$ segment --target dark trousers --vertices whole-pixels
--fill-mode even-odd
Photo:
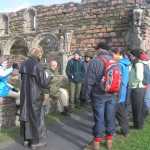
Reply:
[[[131,101],[132,109],[133,119],[133,123],[135,128],[139,129],[143,128],[144,122],[144,116],[145,112],[144,107],[144,103],[145,89],[143,88],[135,88],[131,90]]]
[[[93,136],[96,138],[102,138],[106,135],[112,135],[115,131],[115,102],[113,97],[112,99],[107,101],[103,101],[99,99],[95,99],[92,101],[93,105],[93,110],[94,120],[94,124],[95,122],[93,129]]]
[[[126,108],[125,103],[117,103],[116,106],[116,115],[115,113],[116,117],[116,118],[122,130],[122,132],[124,135],[128,134],[128,116]]]
[[[80,104],[80,97],[81,87],[82,83],[81,82],[77,83],[71,82],[70,80],[70,107],[73,108],[74,108],[75,104]]]

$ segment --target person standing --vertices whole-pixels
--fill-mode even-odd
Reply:
[[[33,48],[30,52],[30,56],[27,60],[22,63],[20,68],[21,80],[20,104],[20,123],[21,135],[23,136],[24,140],[24,145],[31,144],[31,149],[35,149],[39,147],[47,145],[44,141],[43,143],[42,140],[45,135],[45,129],[44,124],[42,107],[43,101],[43,89],[48,87],[49,81],[50,79],[48,75],[44,70],[40,62],[41,58],[42,58],[43,52],[42,48]]]
[[[144,112],[145,110],[144,114],[144,117],[147,117],[149,113],[150,105],[150,59],[147,53],[143,51],[141,51],[139,59],[141,60],[144,66],[144,78],[143,83],[145,87],[145,91],[144,102]]]
[[[104,75],[104,70],[105,66],[103,60],[100,58],[105,58],[106,61],[112,60],[112,56],[108,50],[109,50],[109,47],[105,44],[107,43],[100,43],[96,46],[96,50],[99,52],[97,56],[91,60],[91,61],[88,68],[85,81],[86,85],[86,98],[87,100],[92,102],[92,107],[94,119],[93,134],[93,139],[91,143],[84,149],[89,150],[100,150],[100,145],[103,139],[105,138],[107,142],[107,148],[110,150],[112,149],[112,140],[113,134],[115,131],[115,99],[114,94],[106,92],[102,89],[101,84],[100,84]]]
[[[92,58],[92,53],[88,52],[85,53],[84,62],[84,68],[85,72],[84,77],[86,76],[87,70],[90,62]],[[84,107],[84,104],[88,103],[90,103],[86,101],[85,96],[86,89],[85,84],[85,77],[82,84],[81,93],[81,103]]]
[[[20,92],[15,90],[14,86],[9,83],[9,81],[13,73],[14,71],[15,73],[15,69],[19,69],[18,65],[16,63],[12,63],[14,64],[10,67],[8,67],[8,63],[7,60],[4,60],[0,65],[0,97],[8,97],[15,98],[17,102],[19,100]]]
[[[81,59],[81,55],[79,50],[76,50],[74,53],[73,58],[68,61],[66,69],[66,73],[68,77],[70,86],[70,106],[71,112],[73,108],[74,109],[76,103],[76,106],[80,105],[80,95],[82,82],[84,79],[84,73],[85,73],[83,61]]]
[[[134,58],[132,67],[130,72],[129,79],[129,86],[131,89],[131,102],[132,110],[133,120],[133,124],[134,128],[138,129],[142,129],[144,125],[144,115],[145,111],[144,108],[144,104],[145,88],[143,83],[144,77],[144,65],[140,59],[139,59],[141,51],[142,50],[132,50],[131,53],[135,58]]]
[[[126,106],[127,93],[129,77],[129,67],[131,64],[131,63],[125,53],[125,50],[122,48],[117,48],[113,51],[114,55],[114,59],[116,59],[117,60],[120,67],[121,75],[122,79],[121,80],[121,85],[120,90],[118,94],[118,99],[116,105],[116,119],[117,119],[119,124],[121,127],[121,133],[126,137],[128,134],[128,116],[126,108],[125,104]]]

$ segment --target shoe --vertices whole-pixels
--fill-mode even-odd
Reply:
[[[31,143],[29,140],[26,140],[23,142],[23,146],[26,147],[30,147]]]
[[[91,142],[87,145],[86,146],[84,149],[85,150],[100,150],[100,142],[97,142],[93,141]]]
[[[31,149],[33,150],[37,150],[35,149],[42,147],[44,147],[48,144],[45,142],[39,142],[41,143],[33,144],[31,145]]]
[[[64,111],[60,113],[64,116],[70,116],[70,114],[71,113],[67,112]]]
[[[111,140],[107,140],[107,148],[108,150],[112,150],[112,138]]]

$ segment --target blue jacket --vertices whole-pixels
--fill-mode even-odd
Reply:
[[[125,102],[127,93],[127,89],[129,78],[129,66],[131,63],[128,58],[124,58],[120,60],[119,63],[121,71],[122,77],[121,85],[119,95],[119,102],[121,103]]]
[[[8,96],[9,92],[11,88],[8,86],[8,82],[9,76],[12,72],[13,70],[12,66],[11,68],[5,69],[3,73],[4,74],[0,74],[0,97],[3,97]],[[1,65],[0,68],[1,69],[3,69]]]

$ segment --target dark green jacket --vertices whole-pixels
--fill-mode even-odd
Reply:
[[[69,59],[66,69],[66,73],[68,77],[69,80],[76,83],[81,82],[84,80],[84,75],[85,71],[83,62],[80,60],[71,59],[70,61]]]

